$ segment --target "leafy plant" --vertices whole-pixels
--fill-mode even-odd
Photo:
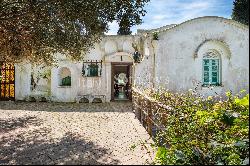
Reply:
[[[4,60],[12,62],[18,62],[27,60],[39,64],[42,62],[49,64],[56,62],[54,57],[54,53],[61,53],[67,56],[69,59],[78,61],[82,59],[89,49],[93,47],[95,43],[100,41],[104,33],[109,30],[109,23],[115,21],[119,23],[120,28],[120,32],[125,33],[130,32],[130,27],[137,25],[142,23],[142,18],[146,12],[144,7],[150,0],[132,0],[128,1],[120,0],[112,0],[108,1],[102,0],[55,0],[51,1],[47,0],[0,0],[0,60]]]
[[[148,91],[148,95],[173,109],[166,110],[168,115],[166,121],[164,124],[164,130],[159,133],[156,138],[156,145],[159,147],[156,155],[156,163],[161,164],[172,164],[177,165],[181,164],[196,165],[205,165],[224,164],[228,165],[235,164],[248,164],[249,162],[249,94],[245,94],[245,91],[241,91],[239,95],[234,96],[228,91],[226,100],[222,100],[219,96],[209,96],[208,98],[200,97],[191,91],[186,94],[171,93],[167,91],[157,92]]]
[[[159,40],[158,32],[154,32],[153,35],[153,40]]]

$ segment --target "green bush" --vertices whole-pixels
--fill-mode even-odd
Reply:
[[[193,164],[207,164],[213,164],[217,165],[224,164],[228,165],[235,164],[249,164],[249,102],[249,95],[242,91],[239,95],[233,96],[229,91],[227,94],[227,98],[224,100],[218,97],[209,97],[205,99],[197,96],[191,93],[185,94],[175,94],[167,92],[155,93],[150,92],[150,96],[163,103],[171,107],[167,110],[169,115],[164,130],[155,137],[162,141],[156,141],[156,145],[158,148],[156,159],[156,164]]]

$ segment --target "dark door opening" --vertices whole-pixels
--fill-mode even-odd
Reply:
[[[0,63],[0,100],[6,101],[11,100],[15,100],[15,69],[14,64],[7,63],[1,62]]]
[[[112,101],[125,100],[130,100],[132,99],[131,92],[131,86],[132,80],[131,74],[132,68],[132,64],[128,63],[112,63],[112,76],[111,80],[112,82],[111,86],[112,84],[111,90],[112,88]]]

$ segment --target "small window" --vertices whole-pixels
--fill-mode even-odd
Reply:
[[[82,72],[82,76],[87,77],[100,77],[102,72],[102,61],[85,61],[87,62],[83,62]]]
[[[88,67],[88,72],[87,76],[98,76],[98,65],[96,64],[90,64]]]
[[[63,67],[60,71],[59,76],[60,76],[60,80],[59,83],[60,81],[60,86],[71,86],[71,73],[69,69],[65,67]]]
[[[220,59],[218,54],[214,52],[208,52],[203,58],[203,84],[204,86],[211,85],[215,85],[217,86],[221,84],[220,79]]]

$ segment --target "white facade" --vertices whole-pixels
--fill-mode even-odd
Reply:
[[[106,96],[106,102],[111,101],[112,78],[111,67],[113,62],[126,63],[133,63],[133,54],[135,51],[133,44],[137,46],[139,52],[143,54],[143,59],[141,63],[133,64],[132,81],[135,86],[146,87],[154,87],[156,88],[163,87],[174,92],[185,92],[196,87],[199,92],[205,95],[213,95],[215,90],[219,95],[231,89],[234,94],[245,88],[249,92],[249,27],[234,21],[218,17],[202,17],[190,20],[178,25],[172,25],[154,30],[138,30],[138,34],[133,36],[105,36],[101,42],[95,45],[95,49],[92,49],[86,56],[84,60],[102,61],[102,72],[100,77],[86,77],[82,76],[82,70],[83,62],[74,63],[62,58],[57,67],[49,67],[41,68],[32,66],[29,64],[16,64],[15,85],[15,96],[16,100],[25,100],[31,96],[48,96],[52,101],[63,102],[76,102],[76,96],[89,94]],[[208,51],[213,51],[217,52],[220,59],[220,85],[216,86],[211,91],[209,88],[202,86],[203,78],[203,57]],[[60,74],[63,67],[68,68],[70,72],[71,80],[71,86],[60,86]],[[159,40],[153,40],[153,32],[158,31]],[[33,80],[37,85],[35,88],[31,86],[31,75],[33,72]],[[63,57],[61,54],[57,57]]]

